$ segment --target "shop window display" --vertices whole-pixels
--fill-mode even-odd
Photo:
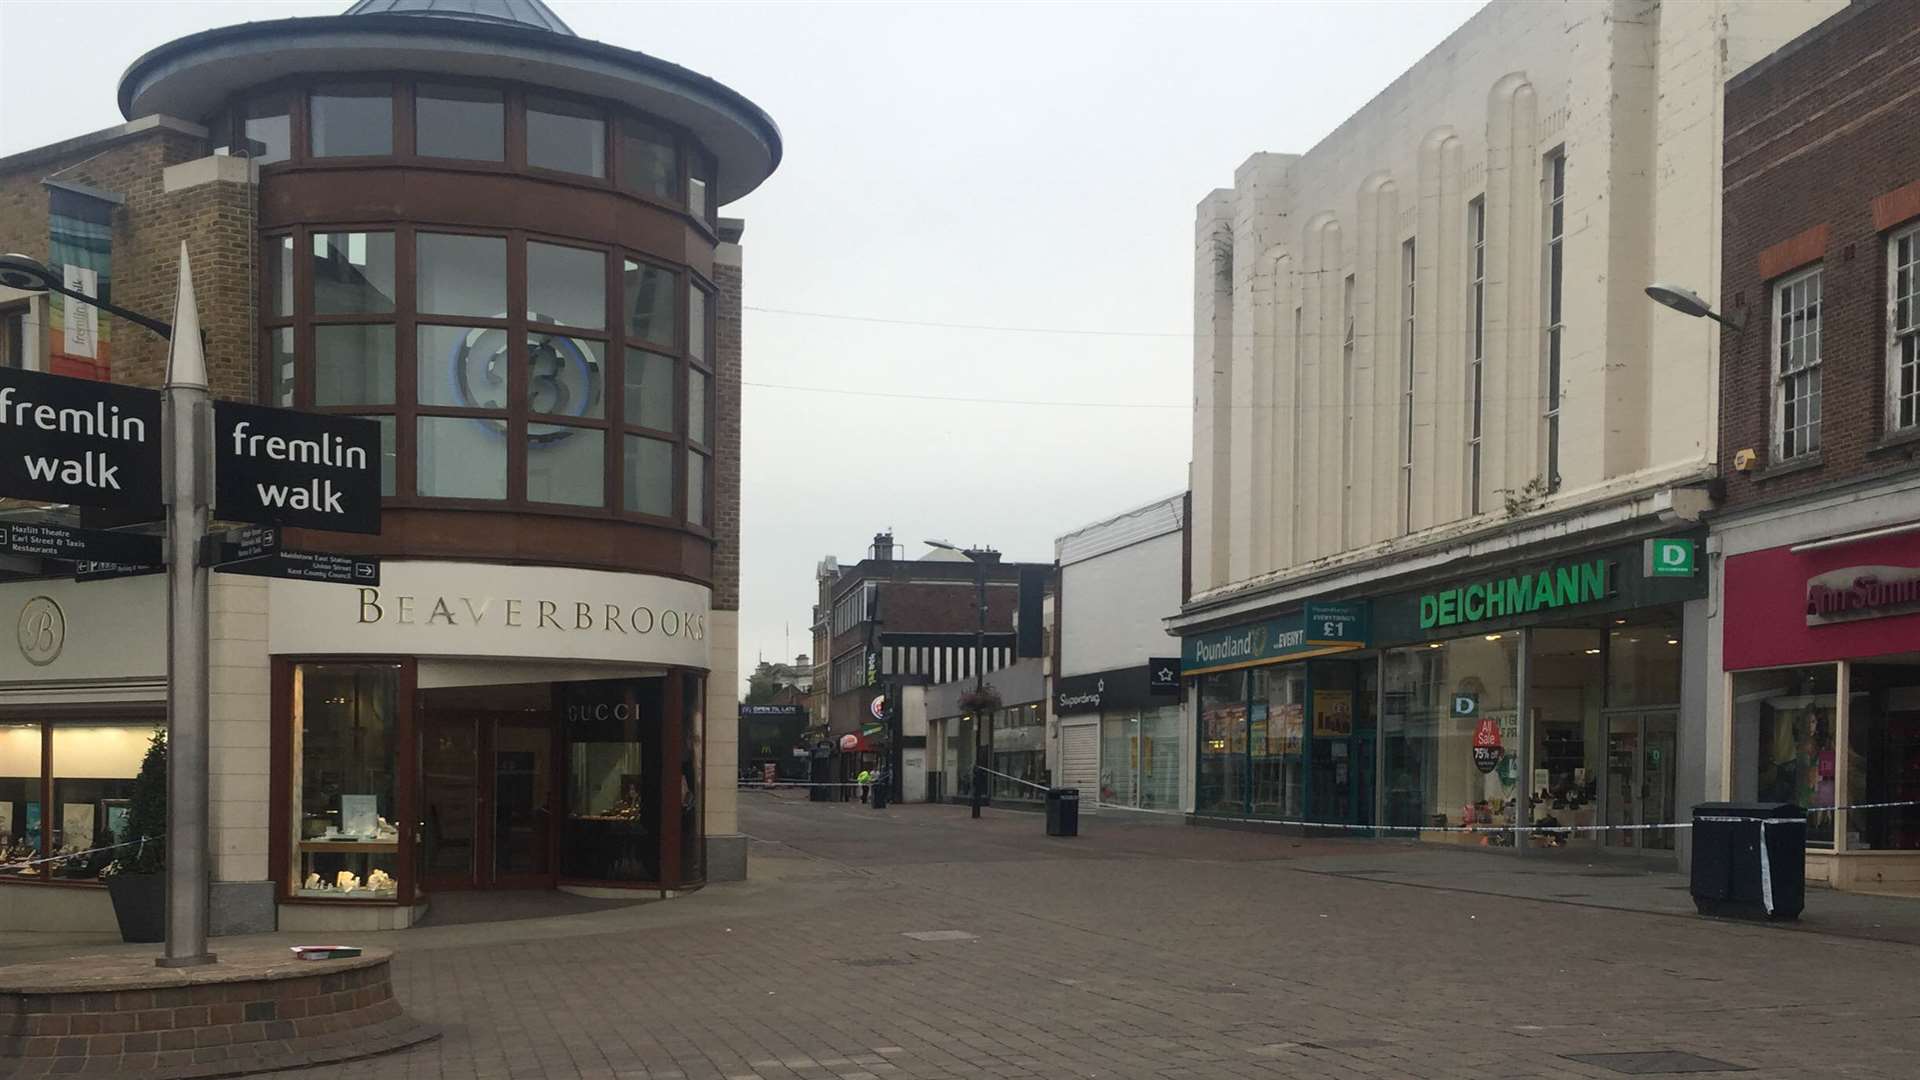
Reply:
[[[661,758],[665,679],[646,680],[567,684],[565,694],[567,777],[566,815],[562,827],[563,877],[614,882],[659,882],[661,869],[663,763]]]
[[[1850,705],[1848,739],[1850,751],[1846,803],[1853,805],[1920,802],[1920,662],[1853,664],[1849,672]],[[1920,806],[1909,805],[1847,812],[1846,846],[1850,850],[1920,850]]]
[[[1246,759],[1248,748],[1248,708],[1246,698],[1247,673],[1242,670],[1209,674],[1201,677],[1199,685],[1199,716],[1196,787],[1196,812],[1233,815],[1246,812]]]
[[[1531,825],[1538,829],[1527,836],[1533,847],[1567,846],[1577,835],[1572,828],[1589,828],[1599,822],[1601,711],[1606,684],[1601,631],[1581,629],[1537,629],[1529,632],[1529,703],[1532,745],[1531,774],[1527,779]],[[1609,753],[1620,754],[1632,751],[1609,745]],[[1627,768],[1625,784],[1631,788],[1632,768]]]
[[[1033,800],[1043,798],[1043,792],[1030,785],[1048,786],[1050,779],[1045,760],[1045,727],[1040,704],[1034,703],[1009,707],[998,711],[993,718],[991,768],[1002,775],[990,777],[989,792],[994,799]]]
[[[35,865],[41,846],[43,817],[42,774],[42,728],[38,723],[0,722],[0,875],[39,876],[43,868]]]
[[[1305,770],[1305,669],[1297,664],[1256,670],[1251,673],[1251,697],[1249,717],[1249,743],[1252,811],[1255,816],[1300,820],[1304,810]]]
[[[1102,718],[1100,769],[1101,803],[1146,809],[1174,808],[1178,807],[1181,716],[1178,706],[1164,707]]]
[[[1815,808],[1835,806],[1838,767],[1836,701],[1838,668],[1832,664],[1810,667],[1736,673],[1733,697],[1736,777],[1752,777],[1745,783],[1753,798],[1764,801],[1791,802],[1809,810],[1808,846],[1832,847],[1835,841],[1833,812]]]
[[[291,894],[302,899],[396,900],[399,848],[398,813],[395,802],[398,750],[398,665],[355,664],[297,664],[292,675],[293,856]]]
[[[61,860],[47,866],[55,878],[95,880],[115,855],[109,848],[123,838],[134,782],[155,729],[150,719],[109,723],[55,724],[52,729],[52,813],[44,815],[49,832],[48,856]]]
[[[1509,631],[1386,651],[1382,659],[1383,711],[1381,716],[1388,824],[1405,827],[1512,826],[1519,790],[1519,724],[1516,679],[1520,634]],[[1512,833],[1432,833],[1431,839],[1502,846],[1512,845]]]

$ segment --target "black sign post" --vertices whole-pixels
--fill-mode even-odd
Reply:
[[[381,456],[380,428],[376,421],[339,415],[309,413],[221,401],[214,403],[215,506],[218,518],[332,531],[375,534],[380,532]]]
[[[1156,695],[1180,695],[1182,676],[1182,659],[1178,657],[1155,657],[1149,659],[1148,666],[1149,692]]]
[[[134,512],[146,520],[158,520],[162,511],[161,460],[161,395],[158,391],[8,368],[0,370],[0,495],[48,502]]]

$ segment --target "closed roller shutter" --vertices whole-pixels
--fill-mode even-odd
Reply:
[[[1099,754],[1099,725],[1095,723],[1061,727],[1061,786],[1079,788],[1082,812],[1091,812],[1098,800]]]

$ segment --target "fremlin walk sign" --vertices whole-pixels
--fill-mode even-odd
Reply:
[[[64,504],[148,513],[157,519],[162,509],[161,472],[161,395],[157,391],[15,369],[0,369],[0,495]]]
[[[380,533],[380,427],[375,420],[218,401],[214,403],[215,515],[223,519],[333,531],[375,534]]]
[[[158,520],[162,512],[161,393],[136,387],[13,369],[0,369],[0,496],[119,511]],[[375,420],[215,401],[213,407],[214,515],[229,520],[368,534],[380,533],[380,428]],[[75,580],[94,580],[164,571],[159,537],[25,522],[0,534],[0,551],[75,563]],[[253,530],[220,538],[201,560],[228,572],[365,585],[379,583],[379,559],[280,550],[276,530]]]

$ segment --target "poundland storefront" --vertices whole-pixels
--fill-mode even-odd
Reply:
[[[1362,827],[1381,825],[1428,841],[1501,847],[1672,850],[1676,833],[1662,830],[1605,831],[1602,826],[1674,821],[1698,794],[1703,728],[1700,673],[1687,680],[1688,658],[1702,647],[1706,584],[1694,566],[1700,536],[1684,534],[1517,560],[1457,561],[1394,592],[1308,603],[1288,614],[1186,638],[1185,661],[1196,682],[1198,735],[1195,815]]]

